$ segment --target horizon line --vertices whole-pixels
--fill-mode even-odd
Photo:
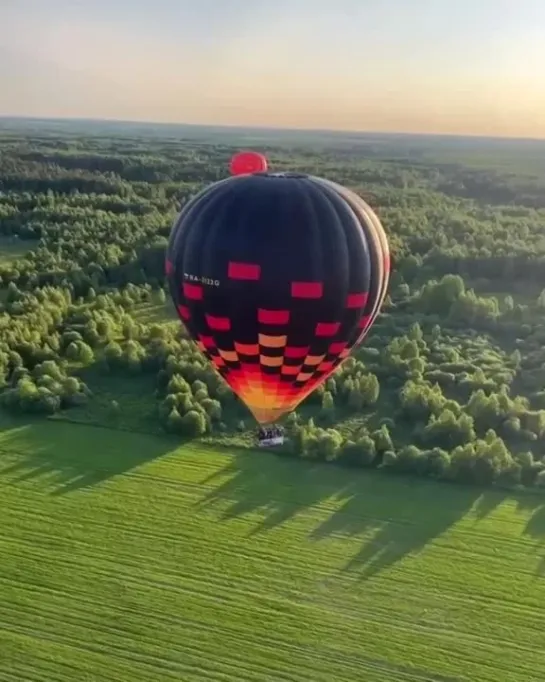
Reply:
[[[0,114],[0,121],[12,120],[17,121],[52,122],[109,123],[165,127],[174,126],[179,126],[195,128],[214,128],[232,130],[270,131],[291,133],[324,133],[336,135],[382,136],[399,137],[417,137],[467,139],[477,139],[495,141],[545,142],[545,137],[505,136],[494,136],[477,133],[437,133],[394,131],[366,130],[362,129],[343,129],[286,127],[286,126],[273,127],[237,124],[220,124],[154,121],[131,119],[72,117],[64,116],[52,117],[28,116],[20,115]]]

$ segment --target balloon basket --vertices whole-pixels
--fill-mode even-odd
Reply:
[[[257,441],[258,447],[271,447],[280,446],[284,444],[285,437],[284,430],[281,426],[263,426],[258,429]]]
[[[261,439],[257,442],[259,447],[267,447],[280,446],[284,444],[284,436],[275,436],[277,437]]]

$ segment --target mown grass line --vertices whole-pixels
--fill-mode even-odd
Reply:
[[[545,679],[542,626],[545,609],[545,507],[538,496],[507,497],[502,493],[348,471],[279,458],[259,452],[217,450],[192,444],[179,447],[168,439],[50,421],[29,424],[5,423],[0,439],[0,680],[72,681],[76,680],[217,681],[342,682],[364,679],[373,682],[531,682]]]

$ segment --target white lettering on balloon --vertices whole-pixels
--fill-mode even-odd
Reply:
[[[184,273],[184,278],[186,281],[193,282],[216,287],[220,286],[220,280],[208,278],[209,277],[195,275],[187,273]]]

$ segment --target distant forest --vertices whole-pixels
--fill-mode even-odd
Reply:
[[[385,306],[363,346],[284,422],[288,438],[279,455],[469,483],[515,487],[545,486],[545,143],[525,141],[270,131],[111,123],[20,121],[0,119],[0,402],[3,413],[17,419],[44,418],[101,424],[112,429],[144,431],[166,438],[198,438],[228,445],[254,445],[255,425],[245,409],[187,337],[170,304],[163,273],[166,242],[178,210],[201,188],[226,176],[229,157],[240,148],[252,146],[267,154],[271,169],[298,171],[324,176],[352,188],[374,207],[386,228],[392,251],[392,280]]]

